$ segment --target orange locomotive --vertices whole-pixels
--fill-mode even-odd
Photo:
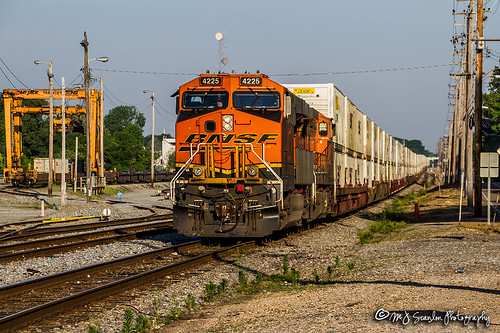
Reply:
[[[174,227],[182,234],[205,237],[263,237],[277,230],[291,227],[327,214],[333,207],[335,191],[329,189],[334,186],[333,159],[328,157],[334,147],[331,141],[331,122],[285,88],[262,74],[204,74],[181,86],[177,93],[176,152],[177,172],[171,183],[171,195],[174,205]],[[317,189],[321,185],[325,190]]]
[[[170,192],[174,210],[174,226],[181,234],[204,237],[264,237],[275,231],[301,225],[319,218],[346,213],[383,198],[412,182],[428,162],[425,156],[415,154],[380,129],[364,115],[344,96],[344,106],[336,101],[340,114],[335,120],[311,108],[309,104],[263,74],[223,74],[205,74],[181,86],[177,94],[176,151],[177,172],[170,184]]]

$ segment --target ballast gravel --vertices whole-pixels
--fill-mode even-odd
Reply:
[[[131,309],[135,316],[143,315],[149,318],[151,331],[170,332],[376,332],[415,332],[500,331],[500,261],[500,234],[457,225],[454,216],[444,222],[433,223],[432,212],[438,210],[437,206],[432,208],[424,223],[411,224],[380,242],[360,245],[357,234],[359,230],[366,230],[370,214],[379,212],[390,203],[391,199],[353,214],[268,244],[246,253],[242,253],[233,260],[214,262],[178,276],[168,276],[154,283],[153,287],[130,290],[124,302],[98,301],[85,307],[88,317],[77,320],[66,319],[54,332],[87,332],[90,326],[100,327],[103,332],[118,332],[122,329],[125,309]],[[90,260],[144,250],[142,242],[124,242],[100,249],[90,248],[78,254],[72,253],[51,259],[43,258],[30,260],[31,264],[55,271],[64,270]],[[290,267],[300,272],[301,286],[296,287],[288,283],[281,292],[266,291],[250,295],[236,292],[239,271],[244,271],[249,280],[254,280],[258,272],[269,275],[282,272],[285,254]],[[203,299],[203,290],[208,282],[220,283],[224,279],[228,279],[229,289],[225,298],[207,304]],[[13,281],[24,280],[27,267],[24,262],[16,264],[22,268],[0,273],[14,276]],[[174,308],[182,308],[180,319],[166,325],[163,318]],[[456,190],[443,191],[443,205],[456,205]],[[196,309],[188,311],[184,305],[189,294],[193,295],[197,304]],[[151,240],[146,247],[162,246],[172,239]],[[414,185],[400,194],[415,192],[421,187]],[[40,331],[35,324],[22,331],[35,332]],[[156,308],[160,315],[161,323],[152,315]],[[478,316],[474,320],[466,321],[463,316]],[[333,268],[331,277],[327,272],[329,266]],[[147,201],[143,192],[140,200]],[[422,216],[426,207],[421,207]],[[320,278],[317,284],[315,274]]]

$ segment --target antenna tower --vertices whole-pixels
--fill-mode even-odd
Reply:
[[[224,41],[224,36],[221,32],[217,32],[215,36],[216,40],[220,41],[219,42],[219,48],[218,65],[218,69],[219,73],[224,72],[225,72],[225,69],[228,62],[228,58],[226,56],[225,58],[225,53],[226,49]]]

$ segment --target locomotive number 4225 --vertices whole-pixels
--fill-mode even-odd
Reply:
[[[222,81],[220,77],[203,77],[201,78],[200,79],[200,85],[221,85],[222,83]]]
[[[240,85],[262,85],[262,78],[260,77],[241,77],[240,80]]]

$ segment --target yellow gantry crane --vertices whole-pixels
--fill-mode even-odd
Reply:
[[[4,169],[4,176],[5,182],[20,184],[26,183],[33,184],[37,182],[37,175],[35,170],[27,170],[25,172],[21,166],[22,146],[22,116],[25,114],[49,114],[49,107],[29,107],[21,105],[23,100],[32,99],[50,99],[49,90],[17,90],[5,89],[3,93],[5,116],[6,156],[6,166]],[[99,164],[101,132],[104,128],[101,128],[100,97],[100,92],[96,90],[90,90],[90,102],[89,106],[90,114],[90,127],[91,173],[100,174],[101,162]],[[85,100],[85,90],[71,90],[65,90],[65,99],[70,100]],[[65,106],[66,115],[81,115],[86,113],[85,106]],[[62,99],[62,90],[53,90],[53,100]],[[61,114],[61,106],[54,106],[53,111],[55,115]],[[66,118],[67,127],[71,127],[71,120]],[[57,119],[54,123],[57,125]],[[62,124],[61,120],[58,121]]]

